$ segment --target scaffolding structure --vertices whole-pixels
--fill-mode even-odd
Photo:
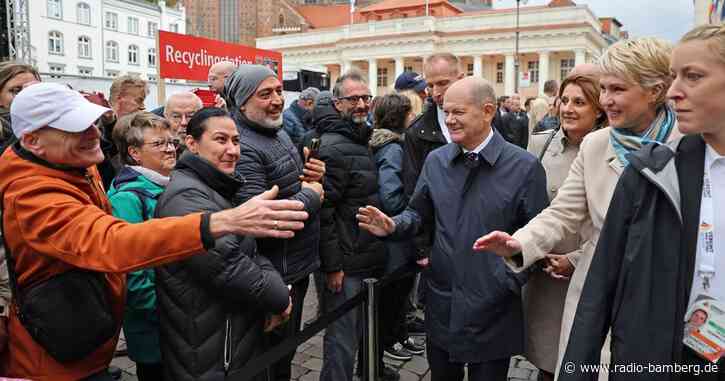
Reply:
[[[29,0],[6,0],[6,25],[8,33],[9,57],[12,60],[29,64],[35,64],[31,54],[30,32],[29,11]]]

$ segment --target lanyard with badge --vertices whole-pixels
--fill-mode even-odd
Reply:
[[[716,275],[716,255],[714,243],[714,219],[713,190],[711,186],[709,166],[707,162],[703,172],[703,184],[700,221],[698,236],[698,244],[700,248],[700,262],[695,274],[702,283],[702,292],[689,307],[685,317],[685,328],[683,342],[701,357],[714,363],[718,361],[725,353],[725,304],[715,298],[711,289],[713,279]]]

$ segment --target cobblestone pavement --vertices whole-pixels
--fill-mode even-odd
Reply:
[[[293,360],[292,371],[292,377],[294,381],[317,381],[322,367],[322,337],[323,331],[298,347],[296,356]],[[384,357],[385,363],[399,371],[401,381],[430,381],[429,367],[425,355],[420,356],[414,356],[412,360],[405,362],[397,361]],[[508,377],[508,381],[536,381],[538,374],[537,369],[531,364],[521,357],[512,358]],[[303,316],[305,322],[314,320],[317,310],[317,301],[314,289],[314,282],[311,281],[305,302]],[[116,357],[111,364],[123,369],[123,381],[137,381],[135,364],[127,357]],[[424,337],[417,337],[413,339],[420,343],[424,342]],[[125,345],[122,337],[119,347],[124,349]]]

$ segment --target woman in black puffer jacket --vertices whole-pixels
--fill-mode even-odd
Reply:
[[[263,332],[280,321],[280,314],[288,316],[290,303],[287,288],[270,262],[262,256],[257,256],[254,238],[228,235],[216,240],[214,248],[204,255],[156,268],[157,291],[160,315],[161,342],[165,379],[179,381],[194,380],[203,381],[232,379],[232,375],[262,351]],[[181,216],[194,212],[223,210],[233,206],[233,198],[243,183],[232,176],[239,153],[239,136],[233,121],[226,112],[219,109],[202,109],[192,118],[188,126],[186,143],[188,150],[181,158],[171,176],[171,180],[157,204],[156,212],[158,217]]]

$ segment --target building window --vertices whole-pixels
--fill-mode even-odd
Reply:
[[[499,61],[496,65],[496,83],[500,83],[499,84],[504,82],[504,63]]]
[[[158,29],[158,24],[154,22],[148,22],[148,36],[151,37],[156,37],[156,33]]]
[[[87,77],[91,77],[93,72],[93,68],[89,67],[78,67],[78,71],[79,75]]]
[[[47,13],[49,18],[63,19],[62,18],[62,1],[60,0],[48,0],[47,5]]]
[[[106,72],[106,76],[109,77],[114,78],[118,76],[119,72],[115,70],[107,70]]]
[[[529,61],[528,64],[528,69],[531,83],[538,83],[539,81],[539,62],[538,60],[536,61]]]
[[[563,59],[561,60],[560,71],[560,79],[562,79],[566,78],[575,65],[575,60],[576,59],[573,58],[569,59]]]
[[[118,16],[116,13],[110,12],[106,12],[105,17],[105,27],[108,29],[114,30],[118,30]]]
[[[49,44],[48,46],[49,54],[62,55],[63,53],[63,34],[57,31],[53,31],[49,33]]]
[[[411,66],[404,66],[404,71],[409,72],[413,72],[413,67]]]
[[[474,66],[472,63],[468,63],[470,64],[467,64],[467,75],[469,76],[473,76]]]
[[[285,25],[285,21],[284,16],[283,14],[279,14],[278,19],[278,26],[283,26]]]
[[[378,68],[377,71],[377,77],[378,87],[387,87],[388,85],[388,72],[387,68]]]
[[[86,25],[90,25],[91,23],[91,12],[90,5],[82,2],[77,5],[77,22],[80,24]]]
[[[138,65],[138,53],[139,49],[138,46],[134,45],[130,45],[128,49],[128,64],[134,65]]]
[[[119,62],[119,50],[118,43],[114,41],[110,41],[106,42],[106,61],[111,62]]]
[[[156,52],[155,48],[152,48],[148,49],[148,66],[152,66],[150,67],[156,66]]]
[[[169,31],[174,33],[178,33],[178,28],[179,30],[178,24],[174,23],[169,25]]]
[[[131,34],[135,34],[138,35],[139,33],[139,22],[138,18],[132,17],[128,17],[128,28],[127,32]]]
[[[51,74],[63,74],[65,71],[65,65],[61,64],[57,64],[49,63],[49,70]],[[62,76],[58,75],[51,75],[51,77],[55,78],[59,78]]]
[[[78,39],[78,52],[79,58],[92,58],[91,53],[91,42],[90,37],[86,36],[80,36]]]

